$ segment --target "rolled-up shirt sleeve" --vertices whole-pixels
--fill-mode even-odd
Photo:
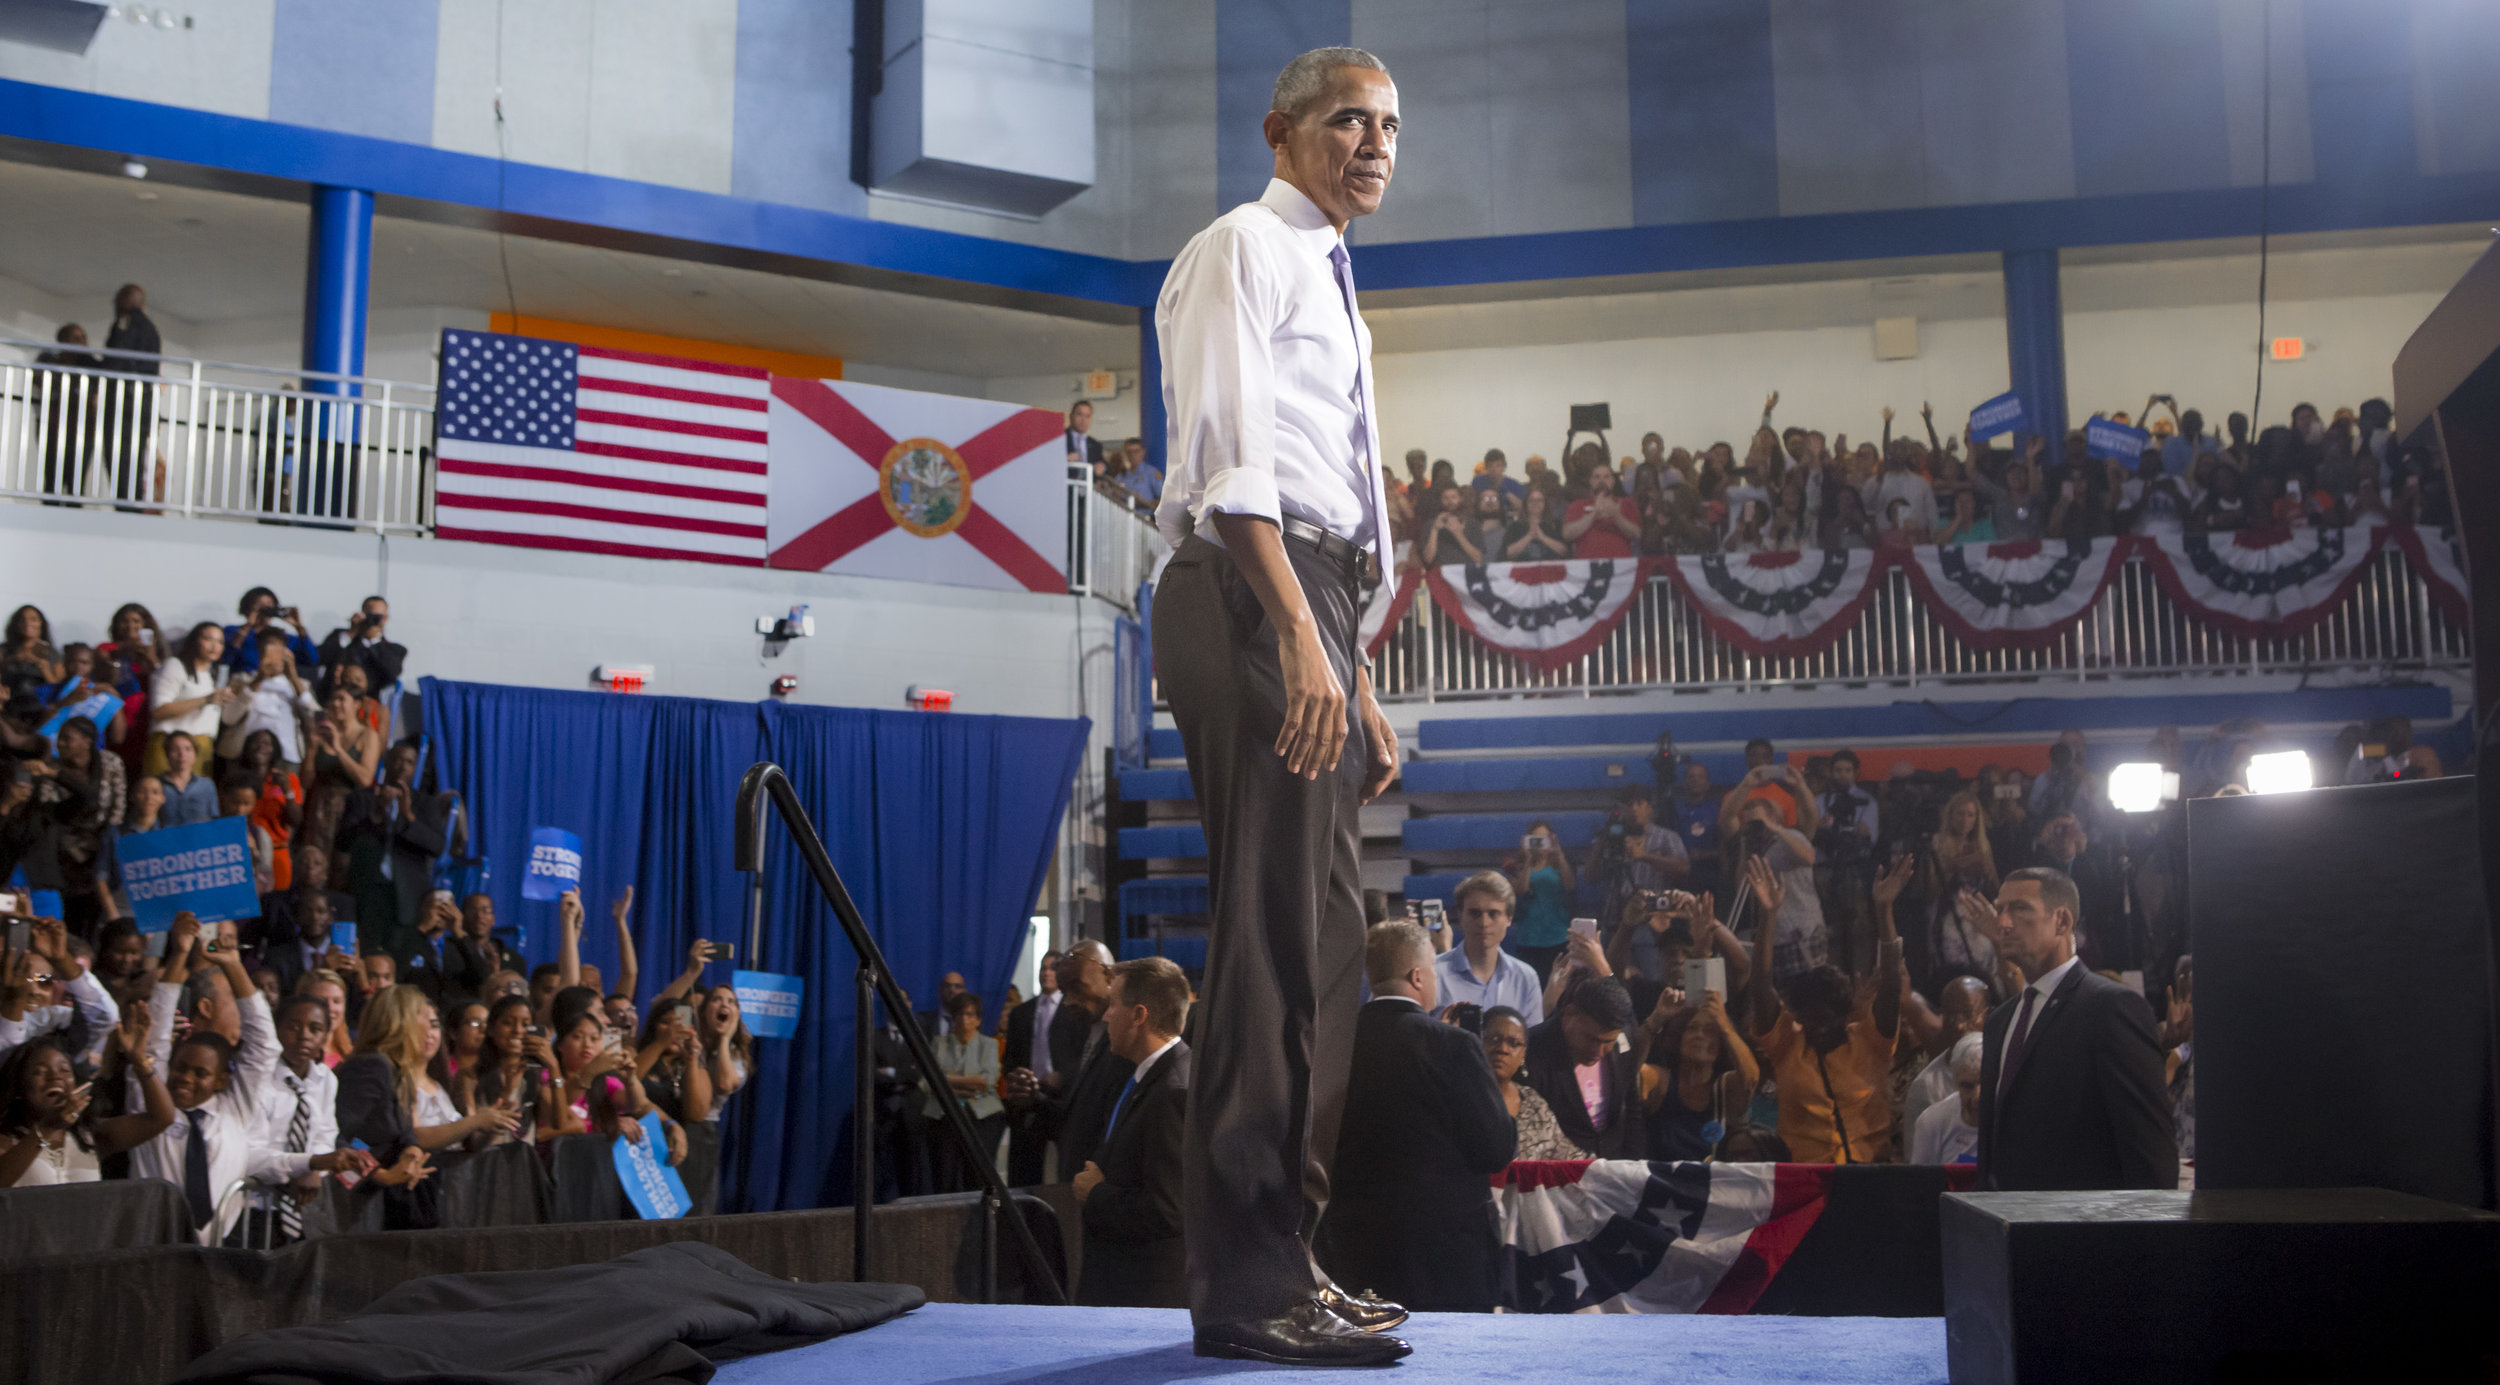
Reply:
[[[1164,355],[1166,400],[1174,449],[1157,521],[1167,539],[1176,544],[1215,513],[1244,514],[1279,522],[1281,514],[1275,467],[1277,417],[1272,336],[1276,288],[1261,246],[1234,228],[1194,240],[1174,267],[1158,304],[1157,325]]]

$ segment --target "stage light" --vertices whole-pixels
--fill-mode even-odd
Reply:
[[[2313,771],[2308,754],[2300,749],[2251,755],[2247,767],[2247,787],[2253,795],[2307,790],[2314,786]]]
[[[149,176],[148,166],[138,158],[126,158],[121,167],[125,176],[133,179],[144,180]]]
[[[2155,811],[2165,803],[2176,800],[2179,794],[2179,775],[2156,762],[2130,762],[2114,766],[2108,776],[2108,792],[2112,806],[2121,812],[2138,813]]]

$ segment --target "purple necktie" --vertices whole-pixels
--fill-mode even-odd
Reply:
[[[2010,1033],[2001,1059],[2000,1094],[2004,1092],[2016,1068],[2026,1042],[2032,1017],[2032,1008],[2037,992],[2027,987],[2018,1014]]]
[[[1374,507],[1374,463],[1368,452],[1369,424],[1365,400],[1359,319],[1356,307],[1349,256],[1341,237],[1328,252],[1334,275],[1356,344],[1357,370],[1352,398],[1357,408],[1358,435],[1357,482],[1367,516],[1371,519],[1374,541],[1386,553],[1387,540]]]

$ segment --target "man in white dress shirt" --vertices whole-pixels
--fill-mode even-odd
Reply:
[[[278,1051],[268,1003],[243,967],[237,950],[222,942],[214,952],[200,946],[200,923],[188,913],[178,914],[168,934],[164,966],[151,1000],[149,1052],[173,1100],[177,1119],[160,1135],[131,1151],[131,1177],[163,1179],[184,1192],[191,1220],[204,1244],[218,1244],[241,1216],[242,1203],[224,1196],[255,1167],[260,1136],[258,1093],[276,1067]],[[194,971],[219,970],[240,1014],[240,1042],[232,1043],[211,1024],[195,1024],[178,1046],[172,1036],[174,1016],[182,1007],[184,985]]]
[[[1211,934],[1184,1147],[1190,1294],[1198,1354],[1316,1365],[1378,1364],[1407,1354],[1405,1343],[1373,1334],[1406,1316],[1397,1306],[1337,1289],[1310,1256],[1349,1078],[1364,944],[1357,809],[1396,777],[1398,742],[1375,702],[1354,638],[1367,587],[1385,570],[1389,537],[1368,351],[1343,234],[1351,219],[1377,210],[1391,176],[1399,120],[1397,92],[1380,60],[1355,48],[1306,52],[1281,73],[1263,130],[1275,167],[1263,197],[1224,214],[1177,255],[1156,307],[1171,458],[1156,521],[1175,548],[1155,602],[1157,669],[1184,743],[1208,843]]]

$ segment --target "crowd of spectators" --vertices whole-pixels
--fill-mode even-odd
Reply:
[[[1109,447],[1091,435],[1094,411],[1091,402],[1079,401],[1068,410],[1064,438],[1069,466],[1089,468],[1095,491],[1130,509],[1150,515],[1162,496],[1162,473],[1150,463],[1144,439],[1131,436]]]
[[[1800,426],[1774,427],[1775,392],[1741,455],[1729,441],[1670,448],[1659,432],[1643,435],[1639,457],[1610,458],[1597,440],[1573,446],[1559,468],[1530,455],[1514,474],[1504,451],[1490,448],[1468,475],[1416,448],[1405,453],[1406,478],[1390,477],[1391,525],[1417,565],[1713,553],[1733,554],[2218,531],[2275,526],[2344,526],[2375,521],[2447,525],[2453,516],[2444,470],[2395,440],[2390,406],[2378,398],[2326,415],[2309,403],[2295,405],[2288,424],[2251,433],[2247,416],[2233,412],[2217,434],[2200,412],[2157,394],[2135,415],[2114,413],[2113,422],[2144,426],[2150,443],[2132,460],[2092,456],[2082,429],[2058,439],[2016,433],[2010,449],[1973,436],[1939,437],[1932,407],[1920,407],[1923,437],[1893,434],[1894,411],[1884,408],[1877,439],[1859,441]]]
[[[581,957],[582,904],[571,892],[560,901],[558,959],[531,967],[497,929],[492,898],[456,869],[467,828],[454,797],[426,786],[417,739],[394,736],[397,687],[408,651],[389,637],[389,603],[373,596],[318,641],[299,610],[258,586],[241,597],[233,624],[204,621],[169,639],[146,606],[122,605],[101,642],[57,644],[44,612],[20,606],[0,633],[0,904],[34,923],[0,955],[0,1187],[124,1177],[165,1179],[181,1189],[202,1239],[274,1244],[302,1234],[304,1206],[331,1180],[381,1194],[388,1226],[425,1226],[437,1220],[440,1159],[515,1141],[539,1147],[585,1132],[636,1142],[653,1115],[674,1163],[685,1160],[690,1125],[713,1122],[754,1070],[754,1045],[729,984],[706,984],[712,949],[697,941],[674,979],[644,995],[631,932],[632,891],[612,905],[621,973],[612,982]],[[140,930],[121,857],[144,834],[221,818],[244,819],[258,914],[208,925],[183,912],[159,932]]]

